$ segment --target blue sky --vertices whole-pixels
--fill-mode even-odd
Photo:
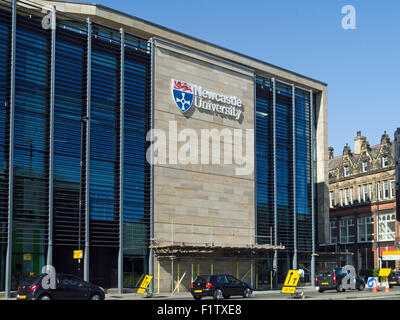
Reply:
[[[341,154],[346,143],[353,147],[353,139],[359,129],[367,137],[371,145],[378,144],[385,129],[393,139],[395,128],[400,127],[400,60],[400,0],[390,0],[375,1],[367,0],[350,0],[346,1],[328,0],[258,0],[236,1],[227,0],[169,1],[154,0],[149,1],[105,0],[97,0],[98,3],[184,33],[316,79],[328,83],[329,133],[329,144],[335,148],[335,155]],[[340,12],[344,5],[353,5],[356,10],[356,30],[344,30],[340,24],[344,15]]]

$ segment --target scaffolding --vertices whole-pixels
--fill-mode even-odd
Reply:
[[[166,290],[173,294],[182,290],[189,290],[191,284],[197,275],[226,273],[231,274],[241,281],[246,280],[254,289],[258,289],[258,285],[260,278],[257,268],[258,264],[263,261],[272,260],[269,253],[286,249],[283,245],[263,244],[257,244],[253,229],[242,232],[244,228],[237,229],[230,227],[205,225],[177,224],[172,223],[167,228],[170,232],[169,236],[164,232],[164,239],[152,239],[150,248],[156,258],[154,290],[156,294]],[[270,279],[269,271],[264,273],[262,279]],[[238,229],[241,229],[241,240],[236,236]],[[234,239],[228,242],[231,231]],[[218,229],[221,233],[215,233]],[[201,231],[196,234],[195,230]],[[184,239],[187,241],[179,241]]]

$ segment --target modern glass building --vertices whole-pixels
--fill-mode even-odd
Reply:
[[[154,274],[153,290],[172,289],[186,270],[188,282],[197,271],[203,273],[229,270],[257,285],[273,271],[274,283],[281,282],[289,268],[305,267],[310,277],[313,272],[312,254],[324,233],[327,210],[325,203],[326,160],[326,84],[104,7],[91,4],[57,1],[0,1],[0,291],[14,291],[25,275],[41,272],[43,265],[53,265],[57,272],[75,274],[108,288],[134,288],[144,274]],[[147,160],[150,142],[147,136],[149,129],[163,127],[166,120],[174,120],[181,126],[200,128],[199,122],[207,128],[218,127],[253,129],[255,138],[254,173],[244,178],[235,177],[229,167],[212,168],[156,165],[151,166]],[[178,78],[244,98],[244,122],[236,122],[213,115],[195,113],[184,117],[169,96],[171,80]],[[84,250],[83,260],[73,259],[73,250]],[[190,192],[188,199],[175,197],[176,192]]]
[[[299,265],[305,268],[311,268],[309,259],[302,258],[299,264],[298,257],[313,251],[312,230],[316,226],[313,218],[314,206],[313,200],[312,145],[313,129],[312,125],[313,107],[313,95],[310,91],[273,79],[256,77],[256,162],[257,166],[256,177],[256,192],[257,240],[261,243],[268,243],[272,237],[275,244],[283,244],[286,250],[269,259],[269,263],[275,263],[279,270],[286,270],[292,267],[296,269]],[[281,273],[277,281],[283,282],[285,274]]]

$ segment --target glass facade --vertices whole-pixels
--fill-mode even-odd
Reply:
[[[258,78],[256,84],[256,137],[256,186],[257,184],[256,195],[257,243],[274,243],[273,235],[274,231],[274,163],[273,136],[273,85],[270,79],[264,79]]]
[[[295,92],[295,172],[296,184],[295,196],[296,200],[295,207],[297,223],[296,222],[297,232],[297,250],[300,252],[312,252],[312,242],[309,240],[312,233],[312,203],[313,199],[312,190],[312,151],[312,124],[311,99],[310,92],[296,87]]]
[[[256,81],[256,206],[257,232],[257,243],[283,244],[286,250],[278,255],[277,266],[280,277],[284,277],[287,270],[292,267],[294,254],[306,253],[310,254],[312,250],[312,177],[312,118],[312,100],[310,91],[302,89],[292,85],[257,76]],[[300,264],[309,268],[309,261],[299,261]],[[278,278],[279,282],[285,280]]]
[[[84,207],[79,204],[85,200],[81,182],[84,168],[81,164],[85,130],[82,118],[86,101],[86,51],[87,34],[83,24],[74,28],[63,28],[63,24],[59,24],[56,33],[55,80],[54,140],[54,182],[53,207],[54,223],[53,240],[54,250],[53,254],[54,264],[62,268],[69,273],[77,268],[76,262],[71,259],[64,259],[74,250],[83,249],[85,236],[84,219]],[[80,269],[77,274],[81,275]]]
[[[89,250],[89,261],[91,282],[107,287],[117,287],[119,249],[122,245],[123,287],[134,287],[149,270],[150,207],[151,195],[150,167],[146,160],[147,143],[145,138],[150,127],[151,57],[148,41],[127,33],[122,44],[121,31],[108,28],[57,12],[57,27],[55,31],[43,27],[44,12],[32,6],[28,10],[18,6],[16,27],[15,106],[11,105],[11,45],[12,27],[10,2],[0,0],[0,292],[5,286],[6,252],[9,232],[12,232],[11,287],[14,291],[22,278],[31,273],[38,273],[47,262],[50,249],[52,254],[52,263],[58,272],[84,276],[82,261],[73,260],[73,250]],[[291,266],[295,252],[311,253],[312,217],[312,100],[309,91],[278,81],[257,76],[256,83],[256,240],[257,244],[282,244],[287,249],[278,255],[279,274],[283,277]],[[263,274],[269,274],[273,267],[273,252],[258,265]],[[13,196],[12,229],[8,229],[9,194]],[[10,140],[13,136],[14,162],[9,164]],[[11,110],[15,115],[14,130],[10,130]],[[13,171],[13,187],[9,188],[9,174]],[[56,54],[52,58],[52,47]]]
[[[13,272],[12,287],[16,287],[25,276],[31,272],[40,272],[45,260],[48,235],[48,184],[49,162],[48,128],[49,120],[49,71],[50,58],[48,54],[50,42],[50,33],[41,28],[40,19],[20,17],[17,21],[16,54],[15,117],[14,142],[14,180],[13,201],[14,205],[13,218],[13,239],[12,268]]]
[[[9,71],[8,67],[10,58],[9,37],[11,25],[11,15],[5,11],[0,10],[0,291],[4,290],[5,272],[6,253],[8,238],[8,182],[8,160],[9,154],[8,150],[9,122],[9,92],[10,88],[9,77]]]
[[[92,34],[88,34],[88,23],[57,13],[57,26],[54,39],[52,29],[42,27],[45,15],[39,9],[17,6],[16,42],[14,130],[10,133],[10,89],[12,13],[9,2],[3,1],[0,8],[0,135],[0,262],[0,290],[4,290],[7,240],[8,235],[9,149],[10,135],[14,137],[13,186],[11,192],[13,196],[12,227],[11,287],[14,291],[22,278],[31,273],[38,273],[47,262],[49,239],[52,239],[53,264],[57,271],[82,276],[83,267],[73,257],[73,250],[85,249],[87,204],[89,209],[89,263],[97,268],[90,268],[90,281],[108,287],[117,287],[117,265],[121,231],[123,236],[125,276],[124,285],[129,286],[146,271],[148,260],[150,178],[146,155],[146,134],[149,129],[150,73],[150,54],[146,40],[130,35],[126,36],[126,43],[122,47],[120,31],[93,24]],[[52,139],[51,120],[51,95],[54,94],[54,134]],[[50,229],[49,199],[53,200],[52,212],[53,222]],[[52,66],[52,45],[55,45],[54,70]],[[120,214],[122,213],[124,230],[120,230]],[[126,78],[122,88],[122,71]],[[54,188],[49,188],[51,175]],[[125,56],[125,62],[122,66],[122,52]],[[55,146],[51,155],[51,140]],[[54,92],[51,87],[54,73]],[[54,168],[50,174],[51,160]],[[121,149],[124,153],[122,164]]]

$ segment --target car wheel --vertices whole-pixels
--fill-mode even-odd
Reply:
[[[323,293],[325,291],[321,289],[318,290],[319,293]]]
[[[250,298],[251,296],[251,292],[250,288],[245,288],[243,293],[243,297],[246,298]]]
[[[46,301],[51,300],[51,297],[47,294],[43,294],[45,295],[40,296],[38,300],[42,300]]]
[[[224,299],[229,299],[231,297],[228,295],[224,295],[224,297],[223,295]]]
[[[223,294],[221,289],[216,289],[214,293],[214,296],[213,296],[215,300],[221,300],[223,298]]]
[[[90,298],[90,300],[102,300],[102,297],[98,294],[97,293],[93,294]]]
[[[358,290],[361,291],[363,291],[365,289],[365,285],[362,283],[360,283]]]
[[[197,301],[201,300],[202,297],[200,296],[193,296],[193,298]]]
[[[337,287],[337,292],[345,292],[345,290],[341,284]]]

